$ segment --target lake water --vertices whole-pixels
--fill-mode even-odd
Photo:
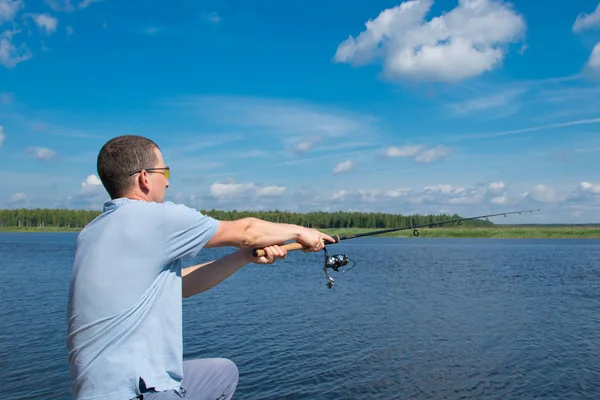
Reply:
[[[322,253],[291,252],[287,260],[270,266],[248,265],[222,284],[194,298],[184,300],[184,357],[228,357],[238,365],[241,377],[235,399],[600,399],[600,240],[500,240],[484,239],[372,238],[352,239],[329,247],[331,253],[347,253],[358,265],[346,274],[331,272],[337,283],[332,290],[326,289]],[[0,399],[69,399],[69,377],[65,342],[67,293],[76,234],[4,233],[0,235],[0,303]],[[232,249],[206,249],[187,265],[218,257]]]

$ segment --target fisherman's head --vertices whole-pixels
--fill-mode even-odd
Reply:
[[[97,171],[103,185],[112,199],[123,197],[143,198],[148,201],[163,202],[166,190],[169,185],[168,179],[170,172],[169,168],[165,166],[160,149],[156,143],[145,137],[134,135],[124,135],[109,140],[100,150],[97,161]]]

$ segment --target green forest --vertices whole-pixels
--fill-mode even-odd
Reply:
[[[296,213],[284,211],[257,211],[213,210],[198,210],[204,214],[220,220],[233,220],[248,217],[253,217],[269,221],[293,224],[320,229],[331,228],[392,228],[437,223],[462,217],[456,214],[422,215],[409,215],[378,213],[348,212],[322,212]],[[0,227],[35,228],[45,228],[50,227],[75,229],[82,228],[99,215],[101,211],[58,209],[41,209],[8,209],[0,210]],[[494,224],[488,220],[472,220],[463,222],[468,226],[487,226]]]

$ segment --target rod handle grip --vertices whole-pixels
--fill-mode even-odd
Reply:
[[[291,251],[303,249],[304,247],[303,245],[297,242],[291,242],[293,243],[289,243],[282,246],[281,247],[285,248],[287,251]],[[267,253],[262,249],[257,248],[253,250],[253,254],[255,257],[259,257],[263,256]],[[340,237],[336,235],[335,235],[330,236],[336,240],[333,243],[337,243],[340,241]],[[330,242],[324,240],[325,245],[329,244],[333,244]]]
[[[292,242],[294,243],[289,243],[282,246],[281,247],[287,249],[285,250],[289,251],[299,250],[305,247],[301,244],[297,242]],[[258,248],[253,250],[253,255],[256,257],[260,257],[266,255],[266,253],[264,249],[258,249]]]

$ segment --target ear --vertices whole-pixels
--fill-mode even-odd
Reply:
[[[148,194],[150,190],[150,188],[149,177],[147,171],[143,170],[142,170],[140,174],[138,176],[137,182],[139,189],[143,192],[141,193]]]

